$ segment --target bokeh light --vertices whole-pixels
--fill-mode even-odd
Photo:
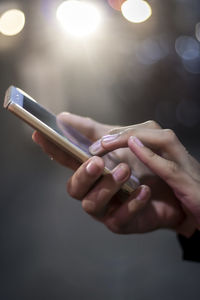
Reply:
[[[136,54],[139,61],[141,63],[145,65],[151,65],[157,62],[166,57],[169,53],[169,46],[167,40],[162,36],[157,36],[159,37],[148,38],[144,40],[138,45]]]
[[[99,10],[92,3],[86,2],[82,2],[74,0],[71,0],[61,3],[57,10],[57,18],[60,23],[64,29],[66,31],[72,35],[78,37],[82,37],[87,36],[95,32],[99,26],[100,24],[101,18]]]
[[[200,56],[196,58],[191,60],[183,60],[183,65],[186,71],[195,75],[196,74],[200,74]]]
[[[200,47],[199,43],[192,37],[190,36],[181,36],[177,38],[175,44],[175,48],[177,53],[182,59],[187,60],[192,60],[197,58],[200,54]]]
[[[17,9],[12,9],[5,12],[4,12],[0,18],[0,32],[5,35],[9,36],[13,36],[16,35],[21,32],[24,27],[25,23],[25,16],[23,12]]]
[[[140,23],[145,21],[152,15],[152,11],[151,7],[146,1],[140,0],[127,0],[122,4],[121,9],[123,16],[129,21],[135,23]]]
[[[200,72],[200,45],[198,41],[194,38],[190,36],[181,36],[176,39],[175,46],[176,51],[182,60],[183,66],[185,70],[193,74],[199,74]]]

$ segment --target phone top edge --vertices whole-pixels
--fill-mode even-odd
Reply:
[[[13,86],[10,86],[6,91],[4,101],[3,107],[7,109],[8,107],[11,102],[11,94]]]
[[[13,102],[21,106],[22,106],[23,102],[23,98],[24,96],[30,99],[35,102],[36,102],[33,98],[20,89],[12,85],[7,89],[4,100],[4,108],[8,109],[9,105]]]

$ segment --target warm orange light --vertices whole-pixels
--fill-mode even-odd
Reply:
[[[125,0],[108,0],[109,5],[114,9],[120,11],[121,10],[121,6]]]

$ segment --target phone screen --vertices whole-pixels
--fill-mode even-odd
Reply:
[[[26,111],[38,119],[46,125],[52,129],[60,135],[68,140],[72,144],[86,154],[88,158],[92,156],[89,151],[89,148],[92,143],[90,140],[74,128],[67,124],[64,125],[64,128],[58,125],[56,120],[56,116],[34,100],[25,93],[19,89],[12,86],[9,90],[9,95],[7,95],[8,100],[4,102],[8,104],[4,106],[8,106],[9,102],[13,102],[21,107]],[[103,157],[107,170],[111,170],[121,162],[111,153],[104,155]],[[139,185],[139,181],[132,170],[132,175],[127,183],[134,189]]]
[[[35,101],[34,101],[21,93],[19,89],[16,89],[16,93],[14,97],[12,95],[12,102],[15,98],[16,99],[15,103],[19,105],[42,122],[51,128],[65,138],[67,138],[70,142],[81,150],[85,152],[88,156],[92,156],[91,155],[88,149],[92,143],[89,139],[88,139],[78,131],[69,125],[66,125],[65,128],[64,132],[60,129],[57,123],[56,119],[56,115],[55,115],[46,109],[41,105]]]

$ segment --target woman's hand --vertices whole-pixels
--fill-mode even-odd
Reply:
[[[153,173],[157,175],[173,190],[174,194],[179,201],[186,214],[192,216],[198,228],[200,227],[200,165],[186,150],[172,130],[168,129],[162,129],[158,127],[153,129],[149,128],[139,128],[133,126],[126,129],[120,128],[101,138],[101,142],[98,142],[90,147],[91,154],[100,155],[113,150],[124,147],[128,147],[137,158],[149,168]],[[99,145],[98,150],[96,145]]]
[[[178,202],[173,192],[166,183],[153,173],[128,149],[119,149],[115,151],[115,155],[124,163],[120,164],[111,174],[102,177],[104,165],[103,160],[99,157],[93,157],[80,166],[80,164],[73,157],[61,150],[39,133],[35,132],[33,136],[34,141],[40,145],[46,153],[64,166],[77,170],[68,182],[68,191],[71,196],[82,201],[83,209],[92,216],[105,224],[111,231],[119,233],[135,233],[152,231],[158,228],[171,228],[182,232],[187,235],[191,234],[193,230],[193,226],[180,227],[180,225],[185,223],[185,214]],[[58,118],[62,125],[69,124],[79,130],[90,139],[94,141],[106,134],[112,127],[101,124],[89,119],[70,114],[62,113]],[[130,170],[128,164],[133,167],[142,184],[128,199],[122,201],[122,196],[120,190],[120,186],[130,177]],[[161,128],[153,122],[146,122],[146,123],[119,129],[115,128],[111,135],[124,131],[152,129]],[[119,144],[113,143],[111,147],[118,148]],[[101,152],[102,148],[98,149],[99,143],[95,143],[95,147]],[[108,147],[103,148],[104,152],[112,148]],[[123,146],[129,144],[123,142]]]

